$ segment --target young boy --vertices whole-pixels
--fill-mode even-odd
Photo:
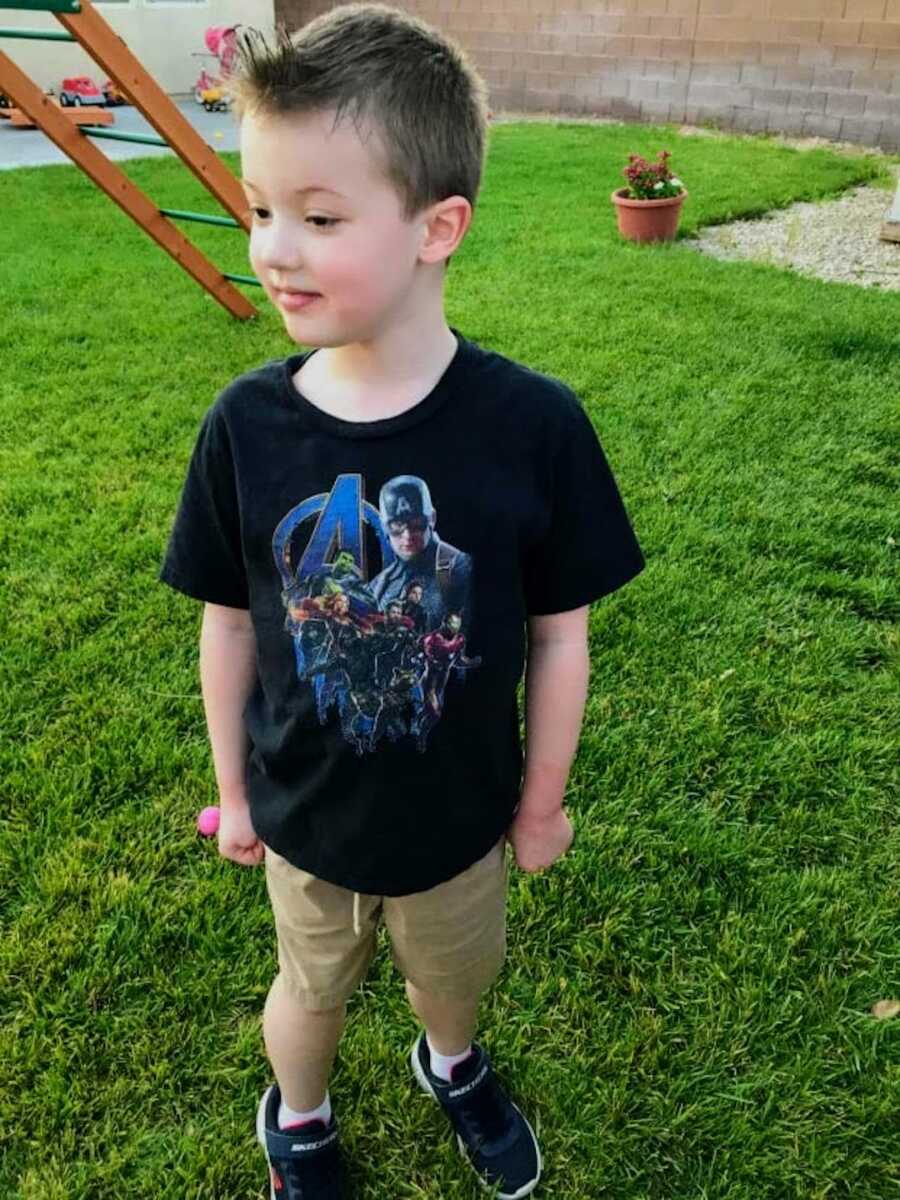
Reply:
[[[544,869],[569,849],[574,831],[561,805],[587,695],[587,605],[635,576],[643,560],[596,436],[576,397],[564,384],[471,342],[444,320],[444,269],[469,229],[482,170],[487,124],[485,87],[459,49],[417,18],[379,4],[338,7],[270,47],[254,30],[244,35],[232,89],[240,121],[243,182],[252,210],[251,263],[293,341],[313,348],[268,362],[229,384],[205,414],[160,578],[205,604],[200,642],[201,681],[221,806],[220,854],[242,865],[265,864],[280,965],[264,1009],[264,1040],[276,1080],[261,1099],[256,1129],[269,1163],[273,1199],[334,1200],[349,1193],[327,1086],[349,999],[371,961],[381,915],[412,1007],[424,1027],[410,1054],[414,1079],[443,1109],[479,1179],[505,1200],[531,1193],[542,1168],[535,1134],[496,1078],[486,1052],[473,1041],[479,997],[497,977],[505,955],[506,840],[523,871]],[[526,661],[527,627],[526,750],[523,774],[516,692]]]

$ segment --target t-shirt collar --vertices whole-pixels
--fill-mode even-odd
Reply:
[[[298,409],[310,424],[335,436],[351,438],[367,438],[389,436],[418,424],[434,415],[441,407],[468,369],[473,347],[459,331],[451,326],[451,331],[457,339],[457,350],[443,374],[429,393],[410,408],[395,416],[369,421],[353,421],[338,417],[317,407],[297,388],[293,378],[299,368],[316,350],[308,350],[287,356],[282,362],[281,381],[284,392],[291,405]]]

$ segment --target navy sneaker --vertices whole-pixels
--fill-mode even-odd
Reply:
[[[453,1068],[452,1079],[449,1083],[432,1074],[426,1037],[424,1031],[411,1050],[411,1065],[420,1087],[440,1103],[456,1131],[460,1151],[476,1172],[481,1183],[488,1189],[500,1188],[495,1194],[499,1200],[517,1200],[530,1194],[537,1185],[541,1171],[541,1155],[535,1134],[525,1117],[500,1086],[486,1053],[478,1045],[474,1045],[471,1055]]]
[[[333,1116],[328,1125],[319,1119],[284,1131],[278,1128],[278,1114],[281,1098],[278,1084],[273,1084],[263,1095],[257,1112],[257,1137],[265,1152],[270,1171],[270,1200],[346,1200],[350,1199],[338,1138],[338,1128]]]

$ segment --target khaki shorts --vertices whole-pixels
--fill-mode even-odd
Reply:
[[[308,1010],[337,1008],[347,1000],[364,977],[375,953],[379,919],[382,914],[390,937],[393,961],[404,977],[421,990],[450,999],[465,999],[480,993],[496,979],[505,960],[507,866],[504,836],[483,859],[452,879],[424,892],[400,897],[384,897],[356,893],[324,881],[294,866],[266,846],[265,860],[266,880],[275,920],[280,975],[289,992]]]

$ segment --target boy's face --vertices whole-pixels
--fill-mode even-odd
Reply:
[[[334,128],[332,111],[273,117],[244,115],[240,132],[243,184],[253,216],[249,255],[254,271],[283,318],[288,333],[296,342],[317,346],[333,346],[372,339],[385,328],[415,313],[413,286],[420,249],[427,233],[427,211],[410,221],[404,220],[400,196],[380,171],[376,133],[365,144],[349,119]],[[287,290],[317,294],[307,301],[284,294]]]

